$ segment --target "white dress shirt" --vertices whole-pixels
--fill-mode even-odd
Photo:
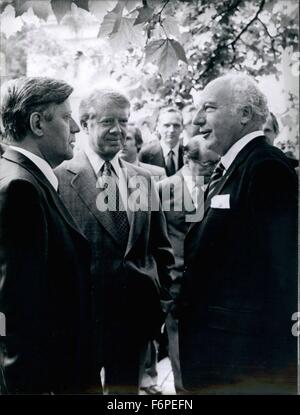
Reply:
[[[22,154],[33,162],[39,169],[57,192],[58,189],[58,180],[51,167],[45,160],[29,151],[22,148],[11,145],[8,147]]]
[[[109,160],[113,168],[112,172],[117,182],[121,199],[128,216],[127,202],[128,198],[127,185],[127,178],[126,169],[121,168],[119,160],[119,156],[117,152],[113,159]],[[106,160],[102,159],[100,155],[98,155],[88,144],[84,148],[85,153],[88,158],[93,169],[97,177],[98,177],[100,171]]]
[[[162,149],[165,162],[167,165],[168,155],[171,150],[174,152],[173,158],[175,166],[175,169],[177,172],[178,168],[179,149],[179,142],[177,143],[175,147],[171,148],[168,146],[161,140],[160,143]]]
[[[231,148],[227,151],[225,155],[221,157],[221,162],[225,169],[223,175],[225,174],[226,170],[228,170],[230,166],[233,162],[239,153],[249,142],[258,137],[263,135],[263,131],[259,130],[252,132],[244,136],[231,146]]]

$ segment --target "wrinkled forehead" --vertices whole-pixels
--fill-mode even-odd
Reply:
[[[225,81],[224,79],[217,79],[211,82],[205,87],[200,96],[200,103],[207,102],[212,102],[221,103],[219,104],[227,103],[232,101],[232,87],[230,83]]]
[[[129,106],[122,105],[116,104],[118,103],[111,101],[107,100],[104,102],[97,102],[93,104],[90,108],[90,112],[89,110],[90,115],[94,115],[98,117],[123,116],[121,117],[125,116],[128,117],[130,112],[130,110]]]
[[[169,111],[171,112],[164,112],[160,114],[158,120],[158,124],[163,125],[161,124],[175,123],[182,124],[182,117],[180,113],[173,111]]]

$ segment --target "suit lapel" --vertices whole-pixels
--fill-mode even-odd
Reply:
[[[211,204],[211,200],[214,196],[219,194],[223,189],[225,185],[234,174],[237,169],[245,160],[252,151],[254,147],[261,143],[262,137],[257,137],[249,142],[240,152],[229,168],[228,170],[220,181],[213,193],[206,200],[204,206],[204,216],[209,209]],[[189,231],[194,227],[195,223],[189,228]]]
[[[71,185],[87,208],[94,216],[97,220],[114,239],[118,243],[120,243],[120,239],[111,215],[106,212],[101,212],[97,207],[97,198],[100,192],[97,186],[97,178],[93,169],[87,157],[84,152],[79,152],[70,162],[67,169],[76,175],[74,177],[71,181]]]
[[[3,155],[4,158],[20,165],[33,175],[47,193],[51,195],[51,199],[54,203],[57,209],[63,218],[76,232],[81,233],[73,219],[55,190],[51,184],[44,175],[38,167],[28,158],[19,152],[9,149]]]
[[[129,220],[130,228],[128,242],[126,251],[125,256],[131,250],[138,237],[142,231],[145,222],[148,216],[148,210],[152,208],[146,205],[143,210],[137,210],[133,209],[133,211],[127,207],[128,211]],[[120,160],[121,167],[126,169],[126,175],[127,185],[128,197],[132,202],[134,199],[134,194],[133,194],[136,189],[137,188],[129,186],[131,180],[132,184],[134,179],[137,175],[137,172],[130,164]],[[147,198],[149,204],[150,202],[150,195],[149,193],[150,189],[146,188],[148,189],[144,189],[148,197]],[[147,179],[147,185],[149,183]]]
[[[166,167],[165,165],[165,161],[162,148],[159,142],[158,142],[153,149],[152,155],[151,158],[151,163],[155,165],[158,165],[164,168]]]

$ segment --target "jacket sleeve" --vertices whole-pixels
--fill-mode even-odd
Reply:
[[[44,295],[46,291],[47,228],[46,215],[43,207],[41,195],[33,184],[25,180],[15,180],[1,186],[0,195],[0,310],[6,317],[6,336],[0,338],[2,349],[4,365],[4,376],[8,393],[29,393],[33,391],[43,391],[46,380],[46,372],[43,367],[45,349],[44,351],[47,322],[47,314],[45,310],[46,299]]]

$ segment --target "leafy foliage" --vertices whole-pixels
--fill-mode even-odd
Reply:
[[[246,72],[256,77],[273,74],[278,77],[282,72],[281,61],[289,50],[289,58],[285,64],[285,72],[291,72],[294,64],[299,65],[299,54],[295,62],[293,57],[298,48],[298,32],[299,8],[297,0],[130,0],[1,0],[0,5],[0,13],[5,14],[11,5],[14,9],[16,19],[24,16],[31,10],[42,21],[46,21],[49,15],[54,15],[60,25],[73,24],[74,31],[84,25],[86,13],[98,23],[99,49],[95,48],[94,54],[102,65],[104,59],[101,54],[102,42],[106,40],[116,58],[100,67],[99,71],[106,72],[118,80],[125,79],[130,88],[136,108],[172,102],[182,107],[192,102],[192,97],[212,79],[231,69]],[[9,75],[15,77],[25,72],[26,62],[26,54],[37,40],[36,32],[25,25],[21,31],[10,37],[2,36],[2,48],[15,51],[7,57]],[[65,68],[68,64],[65,58],[67,45],[63,47],[61,54],[55,55],[55,51],[61,48],[45,35],[41,36],[45,49],[53,53],[56,59],[61,59],[56,65]],[[287,100],[292,111],[298,108],[297,92],[294,88]],[[39,48],[44,48],[38,40]],[[79,13],[72,13],[76,9]]]

